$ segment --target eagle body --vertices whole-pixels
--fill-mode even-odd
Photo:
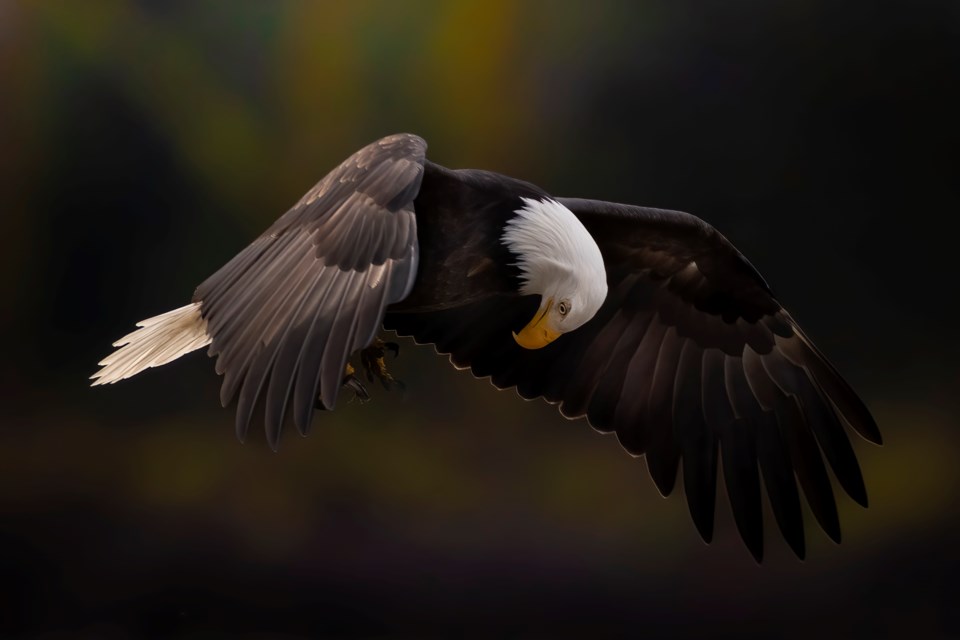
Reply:
[[[555,197],[530,183],[487,171],[449,169],[426,159],[426,143],[416,135],[398,134],[371,143],[341,163],[259,237],[196,289],[191,304],[141,322],[102,363],[94,384],[113,383],[207,345],[223,378],[222,404],[237,400],[237,436],[244,438],[257,407],[262,407],[268,441],[276,449],[284,424],[291,422],[305,435],[317,406],[334,409],[351,355],[369,348],[382,327],[433,346],[456,366],[528,398],[544,397],[569,418],[585,417],[597,431],[614,433],[628,453],[646,458],[651,476],[663,496],[670,494],[680,476],[693,520],[704,541],[711,541],[718,479],[723,478],[740,535],[758,562],[763,552],[761,488],[765,488],[782,536],[800,558],[806,553],[800,493],[826,533],[839,542],[840,527],[828,465],[842,489],[866,507],[866,491],[847,428],[878,444],[881,436],[867,407],[784,309],[760,274],[720,232],[691,214],[585,199]]]
[[[441,310],[499,295],[515,296],[519,289],[520,271],[515,266],[518,257],[510,252],[501,240],[507,222],[515,215],[520,197],[547,198],[547,194],[530,184],[490,172],[470,170],[453,171],[428,161],[425,165],[422,185],[414,204],[416,210],[420,251],[420,266],[413,290],[406,299],[388,308],[388,312]]]

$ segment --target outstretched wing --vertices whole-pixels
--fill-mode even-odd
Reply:
[[[538,306],[537,299],[501,297],[438,313],[388,315],[387,326],[449,354],[454,365],[490,378],[498,388],[514,387],[523,398],[545,397],[570,418],[585,416],[597,430],[616,433],[623,446],[633,455],[645,455],[652,478],[663,496],[672,492],[682,459],[684,486],[691,515],[704,540],[712,539],[719,460],[739,532],[756,559],[762,559],[761,475],[782,534],[798,556],[806,554],[798,483],[819,523],[832,539],[840,541],[840,530],[834,496],[823,458],[829,463],[842,487],[863,506],[868,500],[859,466],[843,426],[847,423],[867,439],[880,443],[880,433],[864,404],[774,298],[761,276],[721,234],[699,219],[684,213],[577,199],[559,199],[579,217],[601,248],[608,273],[609,293],[604,305],[590,322],[537,351],[518,348],[510,334],[527,322]]]
[[[308,429],[318,395],[324,407],[333,409],[350,353],[371,343],[380,326],[386,306],[407,296],[416,276],[418,254],[416,221],[412,203],[421,185],[426,144],[420,137],[402,134],[384,138],[358,151],[333,170],[261,236],[197,288],[193,301],[201,303],[201,312],[212,340],[209,355],[217,357],[216,371],[224,376],[220,399],[225,407],[239,391],[236,424],[238,436],[244,438],[257,401],[264,405],[267,437],[275,449],[288,408],[301,434]]]

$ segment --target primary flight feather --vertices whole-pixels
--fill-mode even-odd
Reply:
[[[425,159],[426,143],[416,135],[400,134],[378,140],[343,161],[257,239],[196,289],[191,304],[139,323],[140,328],[117,342],[92,384],[113,383],[208,345],[223,380],[221,403],[237,400],[237,434],[244,438],[256,406],[262,406],[268,440],[276,449],[283,425],[291,421],[306,434],[316,408],[333,409],[344,385],[364,393],[347,360],[360,350],[365,368],[388,383],[377,334],[382,327],[433,345],[456,365],[526,398],[544,397],[569,418],[585,417],[596,430],[614,433],[630,454],[645,455],[652,478],[663,495],[671,493],[681,468],[686,497],[695,525],[706,542],[712,538],[718,469],[722,471],[738,531],[755,559],[763,554],[761,484],[766,488],[780,532],[799,557],[805,553],[800,491],[826,534],[839,542],[840,528],[827,464],[849,496],[866,507],[866,488],[845,425],[876,444],[882,438],[864,403],[776,300],[763,278],[726,238],[702,220],[685,213],[590,200],[553,197],[532,184],[487,171],[448,169]]]

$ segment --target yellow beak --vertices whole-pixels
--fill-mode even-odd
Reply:
[[[549,298],[536,315],[527,326],[523,328],[519,334],[514,332],[513,336],[518,345],[527,349],[539,349],[549,344],[558,338],[562,334],[553,330],[549,327],[547,322],[548,314],[553,306],[553,300]]]

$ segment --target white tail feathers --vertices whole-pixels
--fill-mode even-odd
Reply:
[[[90,378],[94,381],[91,386],[113,383],[128,378],[149,368],[164,365],[186,354],[209,344],[211,339],[207,332],[207,321],[201,316],[201,303],[197,302],[136,323],[140,328],[112,344],[119,348],[99,363],[104,367]]]

